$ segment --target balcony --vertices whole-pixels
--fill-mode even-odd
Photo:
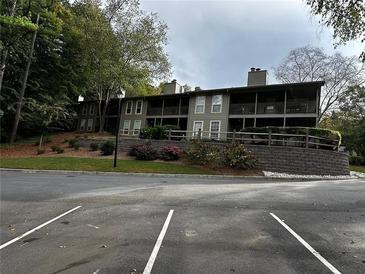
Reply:
[[[163,115],[177,115],[179,114],[179,110],[178,107],[174,106],[170,106],[166,107],[165,105],[163,112]]]
[[[147,115],[152,116],[158,115],[162,115],[162,107],[148,107],[147,111]]]
[[[315,113],[316,111],[316,102],[314,101],[293,102],[288,101],[286,107],[286,113],[290,114],[293,113]]]
[[[284,102],[266,102],[264,103],[258,103],[257,106],[257,114],[283,114],[284,112]]]
[[[180,111],[180,115],[188,115],[188,111],[189,107],[188,105],[184,106],[181,106]]]
[[[245,114],[254,114],[255,112],[255,104],[253,103],[244,103],[240,104],[232,104],[230,105],[230,109],[229,113],[232,114],[240,115]]]

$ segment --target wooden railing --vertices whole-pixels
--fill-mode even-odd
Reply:
[[[167,140],[188,140],[195,139],[210,140],[220,142],[239,142],[245,144],[275,146],[283,146],[298,147],[322,149],[333,150],[339,150],[340,140],[310,135],[308,131],[304,134],[292,134],[274,133],[270,131],[268,133],[248,132],[222,132],[200,131],[202,130],[195,131],[173,130],[169,130],[167,134]]]
[[[232,132],[202,131],[170,130],[172,129],[166,131],[166,139],[176,141],[192,140],[197,139],[216,142],[239,142],[243,144],[273,146],[299,147],[306,148],[333,150],[339,150],[340,140],[310,135],[308,130],[305,134],[292,134],[274,133],[270,131],[266,133],[252,132],[238,132],[234,131]],[[139,138],[139,130],[122,130],[120,132],[120,137],[130,137]]]

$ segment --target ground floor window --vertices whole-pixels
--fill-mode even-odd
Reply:
[[[193,136],[198,136],[199,132],[200,131],[198,130],[203,131],[203,121],[194,121],[193,130]]]
[[[128,135],[129,134],[130,126],[130,120],[125,120],[123,124],[123,133],[124,135]]]
[[[134,122],[133,131],[133,135],[138,135],[140,131],[141,127],[141,120],[135,120]]]
[[[88,119],[87,126],[87,131],[92,131],[93,127],[93,119]]]
[[[85,130],[86,120],[85,119],[81,119],[80,124],[80,129],[79,127],[80,131],[84,131]]]
[[[215,121],[210,121],[210,138],[213,139],[219,139],[220,135],[220,129],[221,121],[219,120],[213,120]]]

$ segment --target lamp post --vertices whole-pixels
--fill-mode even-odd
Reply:
[[[114,157],[113,167],[115,168],[117,165],[118,149],[119,141],[119,137],[121,118],[121,101],[124,97],[125,95],[125,91],[122,89],[120,89],[120,94],[117,94],[117,98],[119,99],[118,104],[118,116],[116,130],[115,148]]]

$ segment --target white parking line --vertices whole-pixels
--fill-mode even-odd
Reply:
[[[333,272],[331,273],[340,274],[342,273],[339,271],[331,264],[324,258],[314,249],[302,238],[294,231],[280,219],[273,213],[270,213],[270,215],[274,218],[285,228],[302,244],[318,259],[329,269]]]
[[[82,206],[78,206],[76,207],[71,209],[44,223],[34,228],[19,236],[5,243],[0,246],[0,250],[13,243],[19,240],[36,231],[45,226],[70,213],[80,208]]]
[[[171,209],[166,219],[162,229],[156,242],[152,252],[145,268],[143,274],[150,274],[159,250],[168,227],[173,214],[174,210]]]

